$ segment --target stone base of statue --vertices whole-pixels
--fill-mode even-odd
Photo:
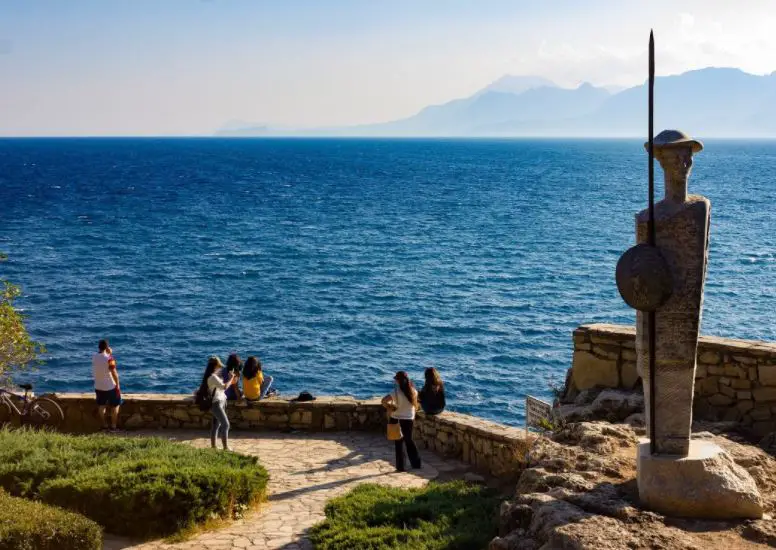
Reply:
[[[706,519],[760,519],[763,515],[762,500],[754,480],[746,470],[740,466],[721,448],[712,442],[691,439],[689,455],[685,457],[665,455],[650,455],[649,440],[641,440],[638,449],[638,472],[637,477],[640,502],[646,508],[670,516]]]

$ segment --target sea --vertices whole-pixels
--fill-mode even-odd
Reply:
[[[572,359],[572,329],[585,322],[633,323],[635,315],[620,298],[613,278],[617,259],[634,241],[634,214],[647,206],[647,159],[642,140],[220,139],[0,139],[0,250],[9,256],[0,266],[0,276],[22,286],[23,295],[15,304],[25,313],[30,334],[49,348],[37,372],[18,375],[17,381],[32,381],[38,391],[92,391],[90,358],[101,338],[109,338],[119,365],[123,392],[189,393],[197,388],[208,356],[258,355],[282,396],[306,391],[364,398],[388,393],[394,372],[404,369],[420,385],[425,367],[437,367],[446,383],[449,408],[512,425],[522,424],[526,394],[550,400],[552,385],[562,383]],[[696,158],[689,189],[712,200],[711,244],[702,323],[704,334],[776,341],[776,142],[708,140]],[[662,171],[656,167],[657,199],[662,198]]]

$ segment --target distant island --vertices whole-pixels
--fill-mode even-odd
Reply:
[[[376,124],[325,128],[275,128],[259,124],[227,125],[215,135],[236,137],[285,136],[445,137],[620,137],[643,136],[645,132],[647,91],[645,84],[622,90],[609,87],[598,87],[585,83],[574,89],[563,88],[541,77],[507,75],[469,97],[427,107],[409,118]],[[656,78],[655,128],[671,127],[684,128],[701,137],[776,137],[776,72],[762,77],[731,68],[706,68],[677,75]]]

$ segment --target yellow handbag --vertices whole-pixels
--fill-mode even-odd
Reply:
[[[391,423],[387,424],[387,436],[388,440],[393,441],[401,440],[403,436],[399,422]]]

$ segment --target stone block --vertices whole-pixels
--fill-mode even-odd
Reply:
[[[704,351],[699,354],[698,359],[699,362],[708,364],[713,365],[719,364],[721,360],[720,353],[713,351]]]
[[[619,375],[616,360],[603,359],[596,356],[591,353],[583,351],[574,352],[572,371],[572,381],[575,387],[579,390],[583,390],[599,386],[615,388],[619,385]]]
[[[760,519],[763,515],[763,502],[754,480],[746,470],[734,462],[732,458],[714,443],[701,440],[691,440],[688,457],[675,457],[664,455],[650,455],[648,442],[640,443],[638,451],[638,466],[637,479],[640,501],[648,508],[666,515],[704,519]]]
[[[695,375],[695,379],[697,379],[704,378],[708,376],[708,366],[704,364],[697,364],[696,366]]]
[[[754,357],[743,355],[732,355],[732,359],[737,362],[746,365],[752,365],[757,363],[757,359]]]
[[[750,391],[737,391],[736,394],[736,399],[740,401],[744,400],[745,401],[751,400],[752,398],[752,392]]]
[[[262,414],[260,410],[255,408],[247,408],[242,413],[242,418],[250,422],[258,422],[262,419]]]
[[[622,356],[623,360],[630,361],[634,361],[634,363],[637,359],[637,355],[635,351],[636,350],[631,350],[626,349],[622,350]]]
[[[330,414],[325,414],[324,417],[324,421],[323,425],[324,429],[328,430],[333,429],[336,427],[336,422],[334,417]]]
[[[724,395],[718,393],[718,394],[713,395],[708,398],[709,403],[714,406],[727,406],[732,405],[733,401],[732,397]]]
[[[731,379],[727,377],[724,376],[719,378],[719,384],[723,386],[730,386],[731,384]]]
[[[350,418],[346,413],[338,412],[335,416],[336,426],[337,431],[348,431],[351,427]]]
[[[129,430],[139,429],[145,427],[145,422],[144,422],[141,414],[135,413],[129,417],[129,418],[122,422],[122,427]]]
[[[590,341],[595,345],[618,345],[616,339],[609,336],[597,334],[590,334]]]
[[[708,366],[707,370],[710,376],[711,375],[720,376],[725,374],[725,368],[721,366]]]
[[[758,370],[758,378],[761,384],[767,386],[776,386],[776,365],[772,365],[764,366],[762,365],[757,368]]]
[[[623,388],[630,390],[636,387],[640,377],[637,371],[637,363],[630,361],[623,361],[621,367],[621,384]]]
[[[588,342],[587,336],[587,332],[582,330],[575,330],[573,334],[573,339],[575,346]]]
[[[761,387],[755,388],[752,391],[754,399],[758,402],[763,402],[776,401],[776,387]]]
[[[620,349],[618,346],[604,345],[594,345],[592,351],[594,355],[607,359],[618,360],[620,356]]]
[[[749,367],[748,370],[748,379],[753,381],[758,379],[758,372],[756,367]]]
[[[769,405],[761,405],[761,406],[757,406],[749,412],[752,419],[756,421],[767,420],[771,418],[772,414]]]
[[[731,379],[731,387],[738,389],[748,389],[752,387],[752,382],[747,379]]]
[[[730,365],[725,365],[724,370],[725,376],[732,378],[748,378],[748,369],[740,366]]]
[[[713,395],[719,392],[718,378],[713,376],[698,381],[699,388],[698,390],[701,395]]]
[[[736,390],[730,386],[720,385],[719,389],[721,394],[729,397],[734,398],[736,397]]]
[[[190,422],[190,417],[186,409],[179,408],[175,408],[170,411],[170,417],[174,418],[183,422]]]
[[[296,425],[308,426],[312,424],[312,410],[298,410],[291,413],[290,422]]]
[[[271,414],[264,417],[267,424],[275,426],[285,426],[288,422],[288,416],[285,414]]]

